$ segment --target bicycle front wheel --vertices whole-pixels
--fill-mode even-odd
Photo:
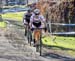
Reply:
[[[41,35],[40,38],[39,49],[40,57],[42,54],[42,44]]]
[[[28,34],[27,39],[28,37],[28,42],[30,45],[31,47],[32,38],[32,34],[30,30],[28,30]]]
[[[37,42],[36,47],[36,52],[39,52],[41,57],[42,53],[42,44],[41,35],[40,38]]]

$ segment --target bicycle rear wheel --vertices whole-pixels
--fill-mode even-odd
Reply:
[[[32,38],[32,34],[30,30],[28,30],[27,35],[28,42],[30,45],[31,47]]]

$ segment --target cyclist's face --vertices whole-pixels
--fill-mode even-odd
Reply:
[[[40,15],[35,15],[37,17]]]
[[[35,15],[36,18],[40,17],[38,16],[40,15]]]

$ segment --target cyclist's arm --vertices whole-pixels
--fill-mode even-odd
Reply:
[[[45,20],[44,16],[41,15],[42,21],[46,26],[46,18]]]
[[[23,23],[25,26],[26,20],[26,12],[23,17]]]
[[[31,28],[33,20],[33,16],[31,16],[30,19],[30,24],[29,24]]]

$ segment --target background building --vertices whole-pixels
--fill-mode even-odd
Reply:
[[[31,4],[37,2],[39,0],[2,0],[3,5],[22,5]]]

